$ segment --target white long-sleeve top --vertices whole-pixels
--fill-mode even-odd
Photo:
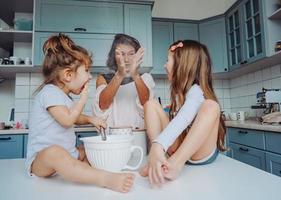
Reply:
[[[162,145],[165,151],[169,150],[168,149],[174,142],[177,138],[191,123],[197,114],[202,104],[205,99],[203,93],[203,92],[199,85],[195,84],[194,84],[187,93],[185,101],[182,107],[179,109],[177,114],[154,141]]]

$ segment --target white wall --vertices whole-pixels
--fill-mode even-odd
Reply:
[[[198,20],[225,13],[224,12],[237,0],[155,0],[155,2],[152,14],[153,17],[166,18],[170,18],[189,19]]]

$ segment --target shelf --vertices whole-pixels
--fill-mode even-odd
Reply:
[[[8,51],[11,51],[13,47],[14,42],[21,42],[32,43],[32,38],[33,32],[31,31],[27,31],[9,30],[0,30],[0,39],[1,37],[0,43],[0,47],[3,48]]]
[[[42,69],[42,67],[39,67],[31,65],[0,65],[0,78],[10,79],[14,79],[17,72],[18,73],[26,73],[35,72],[40,73]]]
[[[267,18],[271,19],[277,19],[281,20],[281,8],[279,8],[279,9],[275,11],[272,15]]]
[[[237,77],[242,75],[260,70],[265,68],[269,66],[274,66],[280,64],[281,64],[281,51],[279,51],[274,54],[268,57],[263,58],[255,62],[247,64],[244,64],[244,65],[233,70],[229,72],[223,73],[215,73],[213,77],[216,79],[228,79]]]

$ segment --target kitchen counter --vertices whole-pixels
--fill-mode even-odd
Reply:
[[[136,180],[134,186],[130,192],[126,194],[119,193],[106,189],[93,186],[73,183],[64,181],[59,175],[51,178],[28,178],[24,169],[24,159],[8,160],[0,160],[0,200],[19,200],[26,199],[33,200],[37,199],[44,200],[54,200],[58,199],[61,200],[65,199],[70,200],[91,200],[95,199],[100,200],[106,199],[107,200],[112,199],[116,200],[120,199],[125,200],[153,200],[157,199],[166,200],[175,199],[206,200],[242,200],[246,199],[265,200],[281,200],[281,178],[230,158],[220,154],[216,161],[210,165],[198,166],[186,166],[183,170],[179,178],[173,182],[169,182],[161,188],[151,188],[147,179],[139,176],[136,172]]]
[[[281,134],[281,125],[264,125],[259,122],[255,120],[238,121],[238,120],[236,121],[225,121],[225,122],[226,127],[241,128],[250,129],[266,131],[270,131],[274,132],[279,133]]]
[[[29,130],[30,129],[7,129],[5,130],[0,130],[0,135],[11,134],[28,134]],[[95,132],[97,131],[95,127],[93,126],[79,126],[74,128],[75,132]]]

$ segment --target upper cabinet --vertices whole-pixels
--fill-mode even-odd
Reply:
[[[198,29],[198,24],[196,23],[181,23],[178,22],[174,23],[174,39],[175,41],[180,40],[188,39],[193,40],[199,40]]]
[[[102,72],[106,65],[107,56],[116,33],[124,33],[132,36],[139,40],[141,44],[145,49],[144,61],[141,65],[141,72],[151,70],[152,66],[152,33],[151,16],[153,1],[120,1],[116,2],[110,1],[97,1],[93,0],[89,1],[73,0],[62,0],[58,1],[52,0],[37,0],[35,8],[35,16],[36,20],[35,25],[34,55],[35,65],[41,65],[43,61],[42,47],[47,38],[51,35],[58,32],[62,32],[68,35],[79,45],[84,47],[93,54],[93,61],[94,71],[99,72],[99,68]]]
[[[199,24],[200,41],[201,43],[206,45],[209,51],[212,62],[213,69],[213,73],[225,72],[228,71],[227,52],[226,37],[225,24],[225,20],[224,16],[221,16],[221,17],[204,21]]]
[[[99,33],[123,33],[123,5],[120,3],[111,3],[91,2],[87,1],[67,0],[62,0],[58,1],[54,0],[36,0],[35,31],[72,32]]]
[[[255,61],[265,56],[266,55],[264,35],[262,2],[259,0],[244,0],[227,14],[226,20],[227,22],[228,53],[229,57],[229,64],[231,70],[241,65]]]
[[[143,61],[142,66],[147,67],[152,67],[152,23],[151,10],[151,6],[147,5],[125,4],[124,7],[124,26],[125,34],[131,35],[132,36],[139,40],[142,46],[145,50],[144,60]]]

